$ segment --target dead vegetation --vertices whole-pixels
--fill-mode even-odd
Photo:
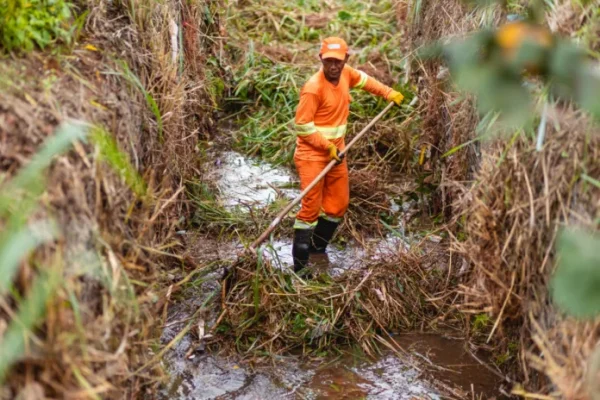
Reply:
[[[553,120],[560,123],[560,129],[551,128],[542,152],[537,152],[530,141],[518,133],[509,144],[494,144],[485,149],[480,170],[477,175],[478,182],[463,195],[460,207],[464,212],[466,242],[456,241],[454,247],[470,261],[472,270],[459,290],[465,299],[459,308],[467,314],[489,314],[494,322],[490,326],[488,341],[494,339],[500,353],[508,353],[524,375],[524,385],[545,392],[551,391],[550,381],[567,398],[584,398],[586,388],[581,386],[585,372],[585,365],[598,338],[596,333],[599,325],[565,320],[549,303],[547,292],[548,280],[556,261],[554,247],[558,231],[564,225],[578,225],[593,229],[599,212],[600,189],[579,178],[583,173],[598,177],[600,154],[599,132],[578,111],[554,109]],[[550,382],[530,372],[532,367],[545,373]],[[519,351],[509,350],[511,341],[519,342]]]
[[[184,257],[174,252],[180,244],[173,234],[190,212],[189,204],[183,201],[183,182],[197,171],[195,149],[199,136],[211,122],[210,102],[199,71],[206,71],[201,64],[219,48],[219,21],[216,2],[192,1],[182,8],[174,2],[142,2],[90,0],[82,3],[78,12],[89,11],[84,30],[71,52],[64,49],[49,54],[36,52],[26,57],[5,57],[0,64],[0,108],[1,172],[4,183],[26,165],[59,125],[72,120],[83,120],[96,132],[104,132],[107,143],[115,142],[110,153],[95,140],[74,143],[74,150],[57,158],[49,170],[40,210],[28,218],[32,221],[49,216],[55,217],[61,226],[60,239],[39,249],[21,263],[13,294],[2,298],[0,317],[0,335],[14,318],[20,299],[32,296],[34,277],[44,274],[44,266],[60,266],[60,283],[47,304],[45,318],[35,329],[26,333],[31,339],[8,376],[2,398],[57,398],[68,397],[87,398],[144,397],[163,375],[147,348],[157,335],[153,331],[157,318],[152,306],[155,297],[163,293],[161,264],[185,265]],[[174,24],[185,30],[186,44],[196,46],[174,53],[171,31]],[[145,190],[138,193],[129,178],[137,176],[143,178]],[[208,22],[206,12],[214,12]]]
[[[579,322],[561,316],[548,299],[548,282],[556,264],[555,245],[558,230],[565,225],[583,226],[595,231],[599,211],[598,188],[583,179],[581,175],[598,176],[599,154],[598,130],[585,115],[563,104],[554,106],[543,149],[536,151],[531,135],[519,130],[510,137],[479,143],[474,140],[486,121],[477,116],[472,99],[462,97],[447,82],[448,75],[440,64],[431,61],[421,65],[413,73],[420,80],[419,97],[424,100],[424,126],[431,150],[428,157],[441,184],[439,196],[447,218],[454,222],[450,229],[453,239],[451,252],[464,257],[457,292],[463,297],[458,309],[470,318],[474,342],[494,346],[497,363],[511,373],[517,383],[514,393],[525,397],[557,395],[567,399],[588,399],[592,392],[586,382],[590,356],[599,339],[597,322]],[[503,16],[498,10],[471,9],[455,1],[425,3],[421,10],[409,9],[408,16],[413,46],[432,40],[466,34],[485,23],[497,24]],[[581,34],[596,25],[587,7],[574,17],[573,3],[566,1],[555,4],[548,16],[552,27],[567,35]]]
[[[243,353],[260,354],[276,354],[298,348],[308,353],[333,352],[338,346],[358,343],[366,354],[374,356],[389,344],[389,330],[411,330],[432,324],[434,318],[445,305],[429,298],[429,294],[442,291],[443,282],[435,279],[436,268],[423,268],[425,255],[398,250],[397,254],[382,259],[369,261],[361,260],[366,264],[359,268],[350,270],[338,278],[332,278],[323,273],[317,280],[307,281],[292,277],[288,272],[275,269],[269,261],[249,259],[238,264],[233,276],[229,281],[227,295],[223,298],[224,324],[218,329],[235,338],[236,348]]]

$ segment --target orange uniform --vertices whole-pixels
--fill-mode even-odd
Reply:
[[[391,88],[370,77],[365,73],[346,65],[341,74],[338,85],[334,85],[326,79],[322,69],[311,77],[301,90],[295,121],[297,140],[294,161],[300,177],[301,188],[308,186],[330,161],[328,147],[331,142],[341,151],[345,148],[345,136],[351,98],[349,91],[352,88],[360,88],[387,99],[392,92]],[[315,226],[320,215],[334,222],[339,222],[347,210],[349,199],[348,172],[346,160],[336,166],[303,198],[300,212],[296,217],[295,229],[309,229]]]

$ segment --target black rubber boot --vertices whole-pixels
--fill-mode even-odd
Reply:
[[[308,264],[309,256],[309,251],[313,229],[294,229],[294,238],[292,250],[292,254],[294,261],[294,272],[298,272],[305,268]]]
[[[312,253],[324,253],[326,250],[326,248],[333,236],[335,231],[339,224],[339,223],[328,220],[324,218],[319,218],[317,225],[312,236],[311,245],[309,251]]]

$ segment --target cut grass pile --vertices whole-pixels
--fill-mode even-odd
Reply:
[[[437,267],[425,268],[425,257],[432,257],[415,249],[407,253],[401,251],[387,259],[367,261],[359,268],[350,270],[340,277],[332,278],[325,273],[310,281],[305,281],[273,267],[268,260],[248,258],[239,261],[227,281],[227,294],[223,302],[225,317],[218,330],[233,338],[238,352],[260,356],[277,354],[299,348],[308,354],[320,355],[335,353],[340,346],[359,344],[366,354],[374,356],[380,352],[382,346],[388,346],[389,330],[408,330],[436,325],[435,316],[441,314],[448,306],[445,301],[433,298],[430,294],[443,290],[444,281],[434,278],[440,272],[439,265],[445,265],[442,259]]]

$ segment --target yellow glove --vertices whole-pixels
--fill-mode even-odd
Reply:
[[[328,147],[328,148],[330,159],[331,160],[335,159],[336,160],[340,163],[342,159],[340,158],[338,154],[338,150],[336,146],[332,143],[330,143]]]
[[[392,90],[392,91],[389,95],[387,100],[392,101],[398,105],[398,107],[404,98],[404,96],[399,92]]]

